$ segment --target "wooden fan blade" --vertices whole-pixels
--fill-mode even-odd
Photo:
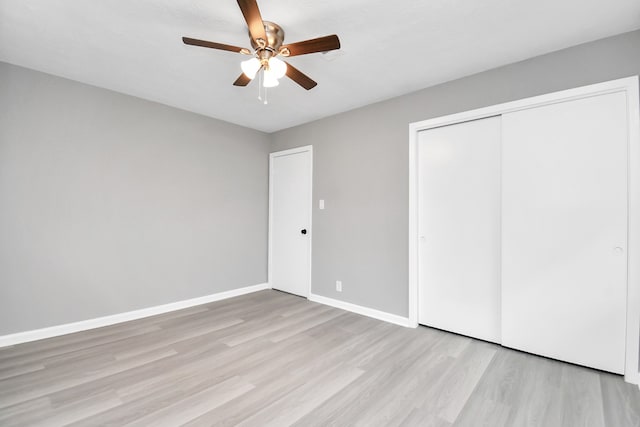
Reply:
[[[317,83],[306,75],[288,63],[287,64],[286,75],[305,89],[309,90],[315,87]]]
[[[235,86],[247,86],[252,80],[243,73],[236,79],[236,81],[232,84]]]
[[[257,40],[261,39],[266,43],[267,39],[262,19],[256,0],[236,0],[241,10],[249,29],[249,32],[253,40],[258,44]]]
[[[213,42],[185,37],[182,38],[184,44],[216,49],[221,50],[234,52],[241,53],[250,53],[248,49],[230,45]]]
[[[312,53],[329,51],[339,49],[340,47],[340,42],[337,35],[331,35],[299,42],[298,42],[283,46],[280,51],[288,50],[289,54],[283,54],[283,56],[294,56]]]

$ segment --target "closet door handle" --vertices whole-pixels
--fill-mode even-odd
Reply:
[[[302,229],[301,232],[301,234],[305,235],[307,234],[307,230],[306,229]]]

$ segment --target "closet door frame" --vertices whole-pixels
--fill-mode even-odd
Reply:
[[[419,284],[418,269],[418,246],[419,242],[418,227],[418,140],[420,131],[503,114],[551,104],[611,93],[625,92],[627,101],[628,137],[628,239],[627,262],[627,304],[625,366],[624,380],[637,385],[640,379],[639,367],[640,345],[640,100],[638,76],[634,76],[552,93],[413,123],[409,127],[409,279],[408,319],[411,327],[418,327],[418,300]]]

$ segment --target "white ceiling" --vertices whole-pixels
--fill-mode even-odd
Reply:
[[[640,0],[322,0],[258,0],[263,19],[276,22],[284,28],[288,43],[336,33],[340,37],[343,49],[327,54],[315,54],[291,58],[290,62],[320,84],[308,92],[287,79],[269,93],[269,105],[258,102],[256,81],[243,89],[231,85],[240,73],[239,63],[247,57],[232,53],[182,45],[181,36],[187,36],[250,48],[244,20],[234,0],[101,0],[0,0],[0,60],[162,103],[267,132],[272,132],[495,67],[589,41],[640,28]]]

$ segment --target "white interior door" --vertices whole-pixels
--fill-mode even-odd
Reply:
[[[312,146],[299,148],[270,154],[270,192],[269,281],[272,288],[307,297],[310,289],[311,246],[312,160]]]
[[[419,293],[419,323],[494,342],[500,341],[500,134],[501,120],[499,116],[421,131],[418,138],[419,244]]]
[[[510,113],[503,116],[502,295],[502,344],[529,352],[617,373],[624,373],[625,351],[627,248],[627,147],[626,98],[624,93],[612,93]]]

